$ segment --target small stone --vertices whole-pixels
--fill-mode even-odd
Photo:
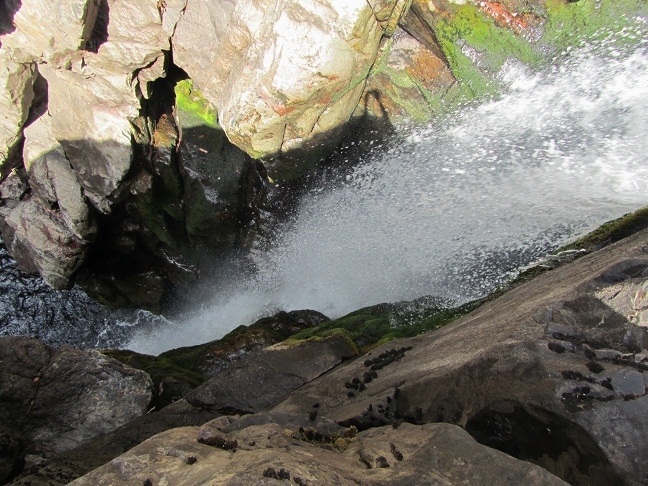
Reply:
[[[597,373],[597,374],[605,370],[605,368],[600,364],[594,361],[590,361],[587,365],[588,369],[593,373]]]
[[[616,350],[610,349],[596,349],[595,352],[595,359],[600,360],[613,361],[620,358],[622,355],[622,353]]]

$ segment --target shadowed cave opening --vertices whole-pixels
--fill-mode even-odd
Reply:
[[[614,470],[604,453],[598,445],[585,430],[575,423],[546,410],[525,407],[519,404],[499,403],[480,411],[467,422],[465,429],[480,443],[506,453],[518,459],[527,461],[538,465],[573,485],[592,486],[599,486],[625,483]]]

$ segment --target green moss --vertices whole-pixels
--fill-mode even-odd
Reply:
[[[322,341],[331,337],[340,337],[344,338],[351,349],[353,349],[356,355],[358,355],[362,352],[357,345],[354,339],[354,334],[343,328],[333,328],[331,329],[325,329],[318,333],[314,333],[306,338],[302,337],[302,333],[297,334],[282,341],[282,344],[288,346],[295,346],[305,342],[318,341]]]
[[[633,19],[637,14],[648,14],[648,3],[644,0],[583,0],[568,3],[564,0],[547,0],[544,11],[531,13],[546,17],[542,38],[535,45],[506,28],[500,27],[473,4],[458,5],[448,14],[439,17],[433,28],[435,35],[452,71],[460,86],[459,101],[496,95],[500,87],[494,77],[507,59],[515,59],[533,67],[541,67],[552,52],[613,36],[615,44],[636,43],[636,34],[626,32],[620,36],[622,29],[636,24]]]
[[[427,303],[425,298],[416,301],[393,304],[381,304],[361,309],[340,318],[303,331],[291,337],[293,342],[334,335],[341,334],[349,338],[362,353],[366,352],[381,344],[395,339],[413,336],[436,329],[468,313],[480,305],[481,301],[472,302],[458,307],[454,307],[436,300]]]
[[[148,373],[156,384],[162,380],[169,377],[183,381],[195,388],[207,380],[206,376],[183,367],[173,360],[164,356],[155,357],[126,350],[107,350],[102,353],[111,357],[133,368],[139,369]]]
[[[542,58],[527,41],[508,30],[497,26],[492,19],[488,18],[473,5],[466,4],[457,7],[454,13],[448,17],[441,17],[434,27],[436,37],[455,77],[462,87],[461,98],[472,98],[495,94],[498,90],[497,84],[490,75],[496,73],[503,65],[507,59],[515,58],[529,65],[537,65]],[[473,52],[474,60],[468,57],[467,52]]]
[[[580,45],[585,41],[591,41],[608,37],[613,33],[617,33],[626,27],[634,25],[633,16],[640,14],[646,15],[648,11],[648,5],[645,0],[582,0],[572,3],[567,3],[562,0],[547,0],[546,5],[548,19],[545,25],[544,32],[541,42],[561,49]],[[618,36],[615,41],[624,42],[624,36]]]
[[[574,242],[559,248],[556,252],[575,250],[581,250],[592,251],[599,248],[618,241],[644,229],[648,228],[648,207],[646,207],[625,215],[619,218],[606,223],[595,230]]]
[[[209,126],[215,128],[219,127],[217,112],[209,102],[204,97],[201,91],[194,87],[192,80],[187,79],[178,82],[175,87],[176,104],[177,108],[188,113],[192,114]]]

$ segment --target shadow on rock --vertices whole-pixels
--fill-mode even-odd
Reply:
[[[15,31],[15,26],[13,22],[14,15],[20,8],[22,4],[21,0],[4,0],[0,5],[0,36],[11,33]]]

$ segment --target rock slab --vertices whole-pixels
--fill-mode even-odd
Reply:
[[[382,485],[438,484],[443,485],[469,484],[474,485],[563,485],[567,484],[543,469],[477,443],[461,428],[449,424],[403,425],[397,429],[384,427],[356,434],[353,429],[338,430],[333,435],[306,437],[317,427],[290,429],[296,422],[283,416],[268,415],[249,420],[244,417],[238,421],[223,417],[205,425],[202,430],[192,427],[179,428],[159,434],[105,465],[71,483],[76,486],[151,484],[260,485],[283,482],[300,485],[330,484],[345,485],[369,484]]]
[[[94,437],[111,431],[146,412],[151,399],[151,380],[145,373],[127,367],[115,360],[102,355],[98,351],[76,349],[66,346],[56,349],[48,346],[36,339],[24,337],[1,337],[0,342],[0,419],[5,437],[12,436],[20,437],[24,447],[23,452],[46,457],[71,449]]]
[[[272,410],[285,413],[303,411],[313,403],[320,403],[320,412],[340,423],[363,429],[385,424],[443,422],[458,424],[483,443],[540,465],[573,484],[645,484],[648,468],[643,458],[648,447],[648,425],[644,419],[648,411],[646,385],[648,374],[647,327],[639,325],[644,287],[648,279],[648,231],[643,232],[542,275],[439,330],[410,339],[384,344],[361,359],[339,368],[301,388]]]
[[[291,345],[279,344],[268,347],[256,354],[246,356],[199,387],[187,394],[186,399],[194,405],[217,411],[233,411],[247,413],[260,411],[279,402],[291,392],[357,354],[355,346],[342,336],[334,336],[321,341],[308,341]]]

